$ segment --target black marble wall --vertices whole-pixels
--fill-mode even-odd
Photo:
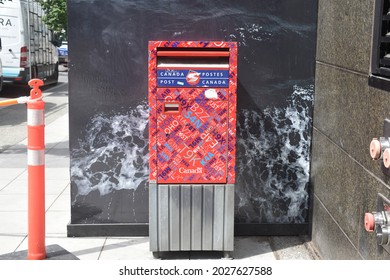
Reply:
[[[377,194],[381,193],[386,196],[390,196],[390,178],[382,173],[379,162],[371,160],[369,146],[373,137],[383,136],[383,127],[385,118],[390,118],[390,93],[369,86],[368,81],[370,73],[370,61],[373,36],[372,32],[374,1],[370,0],[355,1],[353,5],[345,0],[319,0],[318,35],[316,61],[316,94],[314,112],[314,129],[312,147],[311,181],[313,189],[313,227],[312,239],[324,259],[390,259],[389,252],[377,245],[375,235],[364,231],[364,213],[376,211]]]
[[[315,57],[317,13],[317,0],[264,0],[250,1],[218,0],[214,1],[188,0],[130,1],[120,0],[68,0],[70,72],[69,77],[70,147],[71,151],[71,225],[114,224],[144,224],[148,222],[148,167],[147,44],[149,40],[216,40],[237,41],[239,46],[238,79],[238,128],[235,221],[239,225],[274,224],[294,224],[303,225],[303,232],[307,229],[309,205],[309,180]]]

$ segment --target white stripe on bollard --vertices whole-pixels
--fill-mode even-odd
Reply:
[[[44,125],[44,110],[30,109],[28,109],[27,112],[27,125],[32,126],[37,126]]]
[[[44,152],[44,150],[28,150],[27,153],[27,162],[29,166],[40,166],[44,165],[45,161]]]

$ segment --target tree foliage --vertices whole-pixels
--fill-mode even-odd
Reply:
[[[66,0],[38,0],[44,10],[46,14],[44,18],[45,23],[58,35],[63,39],[67,39],[67,9]]]

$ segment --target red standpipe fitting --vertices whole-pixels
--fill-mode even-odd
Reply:
[[[365,229],[368,232],[373,232],[375,228],[375,219],[373,214],[371,213],[365,213],[364,221]]]
[[[386,168],[390,168],[390,148],[386,148],[383,153],[383,163]]]
[[[381,145],[380,141],[376,138],[373,138],[373,139],[370,144],[370,155],[373,160],[376,160],[380,158],[381,152]]]

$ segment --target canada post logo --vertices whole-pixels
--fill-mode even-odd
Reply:
[[[187,75],[186,78],[187,83],[192,86],[194,86],[198,84],[200,80],[200,73],[196,72],[197,71],[190,70]]]

